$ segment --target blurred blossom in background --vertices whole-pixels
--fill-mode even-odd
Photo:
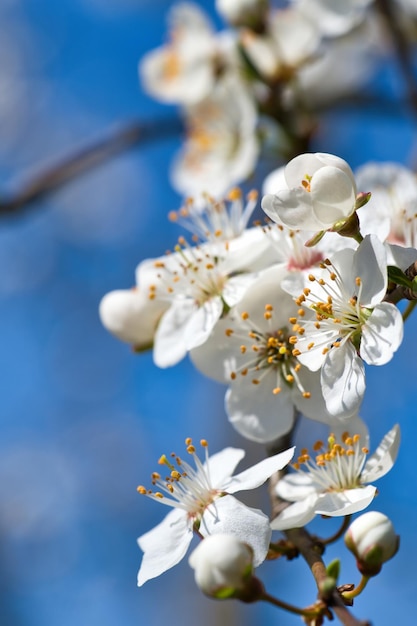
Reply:
[[[247,449],[246,465],[263,457],[263,448],[238,437],[225,418],[223,407],[224,388],[202,377],[186,360],[170,370],[157,370],[150,354],[137,355],[102,329],[97,312],[100,299],[109,290],[133,286],[136,263],[145,258],[158,256],[174,245],[181,230],[165,218],[182,200],[172,189],[168,179],[168,167],[179,145],[179,137],[171,136],[127,150],[14,216],[3,216],[0,221],[0,348],[1,429],[0,446],[0,623],[4,626],[134,626],[167,623],[174,625],[249,624],[278,618],[282,626],[294,624],[296,618],[261,607],[212,602],[200,594],[186,562],[139,590],[135,580],[141,557],[135,539],[163,518],[164,511],[136,495],[136,484],[146,483],[162,452],[182,451],[184,437],[207,438],[213,453],[228,444]],[[176,116],[176,108],[162,106],[145,95],[138,82],[137,65],[140,57],[163,42],[167,12],[173,3],[159,0],[1,0],[0,11],[0,196],[17,190],[28,177],[128,122]],[[414,591],[412,581],[397,585],[396,573],[417,550],[413,534],[417,520],[414,495],[417,481],[412,460],[415,432],[411,387],[400,393],[417,349],[415,319],[410,319],[400,354],[380,372],[369,371],[365,406],[375,443],[400,418],[404,437],[398,463],[384,481],[377,507],[391,517],[407,549],[389,564],[356,610],[383,626],[395,620],[395,606],[401,604],[403,614],[411,613]],[[318,132],[315,149],[338,154],[355,167],[373,159],[413,163],[415,128],[410,117],[389,113],[385,116],[341,111],[328,117]],[[302,601],[315,596],[314,584],[302,564],[265,564],[261,572],[272,592],[296,603],[303,584]],[[384,64],[375,80],[383,92],[395,86],[394,68]],[[351,571],[341,572],[346,582],[357,582],[353,559]],[[389,590],[393,606],[380,607],[379,598]],[[201,3],[215,19],[213,2]],[[268,509],[266,499],[248,503]]]

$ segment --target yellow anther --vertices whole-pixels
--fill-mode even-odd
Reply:
[[[252,379],[252,383],[255,385],[258,385],[260,383],[259,379]]]
[[[242,376],[246,376],[248,372],[248,369],[246,368],[242,370],[241,373]]]
[[[195,449],[194,445],[191,445],[187,446],[186,450],[189,454],[193,454],[195,453]]]
[[[290,317],[289,320],[290,323],[294,325],[295,324],[297,323],[297,318],[295,317]]]
[[[313,450],[316,452],[323,448],[324,446],[323,442],[320,440],[319,440],[315,442],[313,446]]]
[[[185,441],[185,445],[188,446],[192,444],[192,439],[190,438],[186,438]]]
[[[364,454],[368,454],[369,453],[369,449],[366,447],[362,447],[361,450]]]
[[[273,306],[270,304],[266,304],[265,307],[265,311],[273,311]]]
[[[226,336],[230,337],[231,336],[232,336],[234,332],[233,329],[229,328],[228,327],[225,331]]]
[[[162,499],[164,498],[163,494],[159,492],[155,492],[154,495],[156,497]]]
[[[278,351],[280,355],[284,355],[288,353],[288,349],[285,346],[281,346]]]
[[[231,372],[230,377],[233,381],[234,380],[236,379],[236,372]]]
[[[208,446],[208,444],[207,440],[203,439],[200,440],[200,445],[205,448],[209,447]]]
[[[287,382],[292,383],[294,382],[294,376],[290,374],[288,374],[284,377],[286,378]]]
[[[355,280],[355,284],[358,286],[360,286],[362,281],[361,282],[361,278],[360,277],[356,277]]]
[[[145,487],[141,485],[140,484],[137,488],[137,492],[141,494],[142,495],[146,495],[147,493],[147,491]]]
[[[169,220],[174,222],[178,220],[178,215],[176,211],[170,211],[168,214],[168,218]]]
[[[298,339],[296,336],[291,336],[288,338],[288,342],[292,345],[295,345],[297,343]]]
[[[157,472],[153,472],[151,476],[152,480],[159,480],[161,477],[159,473]]]
[[[241,313],[241,317],[243,320],[247,320],[249,318],[249,314],[247,312],[243,312]]]
[[[171,473],[171,477],[175,480],[179,480],[181,478],[181,474],[176,470],[173,470]]]
[[[264,313],[264,317],[266,320],[270,320],[272,317],[272,313],[268,311],[265,311]]]
[[[316,277],[312,274],[309,274],[308,277],[309,281],[313,282],[316,281]]]
[[[273,389],[273,394],[276,395],[280,393],[281,392],[281,388],[279,387],[277,387]]]
[[[242,195],[242,192],[240,188],[236,187],[230,190],[227,196],[227,199],[231,201],[233,201],[241,199]]]
[[[240,348],[241,353],[243,354],[245,353],[247,349],[245,345],[241,345]]]
[[[302,394],[302,396],[306,399],[312,398],[311,397],[311,392],[304,391]]]
[[[257,190],[253,189],[254,190],[250,190],[247,195],[247,199],[250,201],[255,201],[258,199],[258,195],[259,195]]]

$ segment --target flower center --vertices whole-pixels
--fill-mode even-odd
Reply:
[[[238,368],[230,374],[232,380],[236,379],[238,375],[245,376],[252,376],[252,384],[258,385],[266,374],[273,372],[276,377],[276,384],[271,391],[276,395],[281,392],[283,384],[292,387],[297,386],[303,397],[309,398],[311,394],[304,389],[298,375],[301,365],[293,355],[293,339],[290,335],[286,326],[275,328],[273,323],[274,307],[270,304],[265,304],[263,317],[270,327],[268,330],[262,329],[250,319],[249,313],[245,311],[240,315],[243,322],[243,333],[230,328],[226,330],[226,336],[238,335],[242,340],[239,351],[246,357]]]
[[[326,281],[323,277],[317,278],[311,273],[308,277],[312,284],[311,288],[305,287],[303,292],[295,301],[298,306],[312,309],[315,313],[315,321],[309,320],[293,327],[294,332],[300,335],[305,335],[313,340],[306,346],[309,351],[316,347],[321,347],[324,355],[332,347],[339,347],[345,340],[350,340],[358,351],[362,333],[362,327],[367,321],[373,310],[360,305],[362,286],[361,277],[356,277],[355,282],[357,289],[357,294],[349,295],[340,275],[329,259],[327,259],[318,265],[327,271],[330,280]],[[294,335],[293,341],[297,344],[298,338]],[[296,348],[295,355],[300,354]],[[335,333],[340,336],[335,339]]]
[[[317,485],[326,491],[342,491],[359,487],[361,484],[360,477],[362,469],[369,451],[367,447],[361,446],[359,434],[350,435],[346,432],[341,437],[340,443],[334,434],[329,435],[326,447],[322,441],[317,441],[312,448],[316,454],[313,460],[307,450],[304,448],[293,467],[298,471],[302,471],[304,467],[312,476]]]
[[[177,256],[173,262],[156,262],[155,266],[160,270],[157,275],[159,285],[154,284],[149,287],[149,298],[153,299],[157,296],[171,300],[177,298],[178,296],[192,298],[198,307],[202,306],[213,297],[222,296],[223,290],[228,280],[229,276],[220,269],[219,265],[222,259],[199,246],[193,247],[187,244],[185,238],[179,237],[179,244],[175,249]],[[224,251],[227,253],[227,246]],[[159,292],[162,287],[162,293]]]
[[[136,488],[138,492],[169,506],[185,510],[189,518],[198,521],[207,506],[211,504],[215,498],[221,495],[211,484],[208,462],[208,443],[204,439],[199,442],[205,451],[205,463],[203,464],[197,455],[195,447],[190,437],[185,440],[187,453],[192,456],[195,464],[194,468],[187,462],[183,460],[174,453],[170,454],[171,462],[165,454],[161,456],[158,463],[168,468],[170,473],[163,478],[159,472],[152,472],[152,484],[157,490],[148,489],[141,485]]]

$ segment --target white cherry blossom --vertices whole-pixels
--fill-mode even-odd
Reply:
[[[193,531],[204,537],[218,533],[230,534],[250,545],[254,552],[254,566],[259,565],[264,559],[268,550],[271,533],[268,517],[262,511],[245,506],[232,495],[237,492],[256,488],[265,482],[272,474],[286,466],[293,456],[294,448],[288,450],[266,459],[236,475],[232,475],[236,466],[245,454],[244,450],[229,447],[209,458],[207,442],[203,439],[200,443],[205,451],[205,462],[201,462],[190,439],[186,439],[187,453],[193,457],[195,467],[173,454],[170,461],[164,454],[159,461],[169,474],[166,478],[156,471],[152,475],[152,484],[156,490],[149,490],[142,486],[138,486],[138,492],[161,503],[173,508],[161,523],[138,539],[139,546],[144,553],[138,576],[138,586],[161,574],[175,565],[183,558],[193,537]]]
[[[281,289],[280,284],[287,272],[283,264],[266,269],[249,288],[241,301],[229,315],[219,322],[208,340],[201,346],[192,350],[190,356],[196,367],[206,375],[229,385],[225,400],[226,411],[230,422],[239,433],[249,439],[260,442],[270,441],[290,431],[294,422],[295,408],[307,417],[327,423],[333,420],[326,408],[321,389],[319,373],[313,372],[302,366],[293,354],[293,326],[297,310],[292,297]]]
[[[414,172],[404,166],[397,163],[375,163],[366,164],[358,169],[355,174],[359,188],[371,192],[371,198],[368,204],[358,212],[362,235],[374,233],[383,241],[408,247],[417,247],[417,176]]]
[[[146,91],[158,100],[168,103],[187,105],[194,104],[200,101],[210,93],[217,79],[217,72],[227,64],[229,55],[223,37],[215,33],[208,18],[196,4],[188,3],[181,3],[174,6],[170,14],[170,40],[167,44],[149,52],[141,59],[139,70],[142,83]]]
[[[371,4],[373,0],[293,0],[293,4],[308,16],[321,30],[324,35],[336,37],[342,35],[356,26],[364,19],[367,8]]]
[[[289,81],[296,73],[299,68],[312,58],[318,48],[320,41],[319,32],[310,19],[298,11],[290,8],[290,9],[272,11],[268,18],[265,32],[259,34],[252,30],[245,30],[241,36],[241,41],[246,53],[257,70],[262,76],[269,80],[283,79]]]
[[[284,174],[286,186],[272,194],[265,195],[262,200],[262,207],[266,214],[274,221],[293,229],[317,231],[327,230],[344,221],[352,215],[355,210],[356,196],[356,185],[353,173],[346,161],[334,155],[322,153],[311,154],[307,153],[297,156],[288,163],[284,170]]]
[[[313,371],[321,369],[321,384],[328,412],[340,418],[357,410],[362,400],[365,388],[365,374],[363,361],[371,365],[383,365],[389,361],[401,343],[403,335],[403,323],[401,313],[393,304],[383,301],[387,287],[387,260],[385,246],[374,236],[367,236],[356,251],[345,249],[334,254],[331,260],[327,259],[320,265],[320,270],[309,275],[309,284],[297,300],[299,306],[315,313],[315,320],[299,320],[299,327],[295,329],[295,350],[301,363]]]
[[[366,508],[372,502],[377,489],[370,484],[386,474],[392,467],[396,459],[400,441],[400,430],[398,425],[394,426],[385,436],[374,453],[368,459],[368,435],[366,427],[360,418],[351,418],[349,433],[343,431],[343,426],[337,427],[330,435],[326,444],[320,441],[314,445],[315,458],[312,458],[306,449],[302,450],[294,466],[297,471],[286,475],[277,484],[277,494],[282,498],[292,503],[276,518],[270,523],[273,530],[282,530],[306,525],[318,514],[332,517],[350,515]]]

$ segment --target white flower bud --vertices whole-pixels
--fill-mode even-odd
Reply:
[[[120,340],[132,344],[137,350],[143,350],[152,347],[155,330],[161,316],[165,311],[168,305],[164,301],[150,300],[146,292],[135,289],[128,290],[117,290],[107,293],[102,299],[99,306],[99,315],[103,326]]]
[[[194,569],[196,583],[206,595],[217,598],[227,598],[245,591],[252,574],[253,551],[250,546],[242,542],[232,535],[218,533],[210,535],[203,540],[192,553],[189,558],[189,564]]]
[[[376,575],[380,571],[382,564],[394,556],[398,550],[399,544],[399,536],[395,535],[395,530],[392,523],[388,517],[379,512],[372,511],[364,514],[357,518],[350,526],[346,533],[344,538],[346,546],[351,550],[357,559],[358,563],[358,568],[362,574],[369,576]]]

